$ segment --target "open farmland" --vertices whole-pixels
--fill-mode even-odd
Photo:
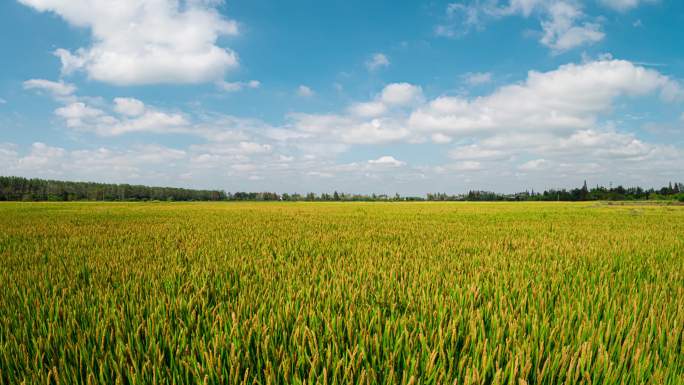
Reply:
[[[684,384],[684,206],[611,206],[595,203],[5,203],[0,204],[0,384],[166,384],[177,383],[244,384]]]

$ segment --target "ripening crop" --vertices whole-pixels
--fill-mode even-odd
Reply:
[[[0,385],[29,384],[661,384],[684,384],[684,206],[575,203],[6,203],[0,204]]]

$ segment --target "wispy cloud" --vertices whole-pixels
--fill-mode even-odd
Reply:
[[[301,96],[302,97],[312,97],[315,93],[311,88],[305,85],[300,85],[297,89],[297,95]]]
[[[365,62],[366,66],[369,71],[373,71],[377,70],[381,68],[388,67],[390,64],[390,60],[385,54],[381,53],[375,53]]]
[[[492,74],[489,72],[478,72],[474,73],[467,73],[462,77],[466,84],[473,86],[476,86],[489,83],[492,81]]]
[[[260,87],[261,83],[256,80],[247,81],[243,82],[226,82],[225,80],[221,80],[216,82],[216,86],[220,89],[227,92],[235,92],[240,91],[246,88],[251,89],[255,89]]]
[[[460,3],[452,3],[447,6],[444,22],[435,27],[435,34],[439,36],[454,38],[462,37],[474,30],[482,29],[490,21],[512,16],[529,17],[533,16],[539,19],[541,30],[540,43],[548,47],[555,53],[560,53],[584,45],[592,44],[602,40],[605,35],[599,22],[594,21],[583,12],[581,4],[573,0],[565,0],[551,1],[545,0],[509,1],[490,0],[492,1],[475,1]]]

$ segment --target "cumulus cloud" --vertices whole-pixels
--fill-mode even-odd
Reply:
[[[123,98],[119,97],[114,99],[115,106],[114,110],[120,114],[133,117],[142,115],[145,111],[145,106],[143,102],[139,100],[132,98]]]
[[[396,141],[406,139],[411,135],[409,129],[405,124],[405,118],[401,115],[409,109],[424,102],[424,96],[421,87],[406,83],[393,83],[384,87],[382,91],[371,101],[354,103],[347,109],[348,114],[310,114],[296,113],[288,115],[289,123],[279,133],[299,140],[303,138],[318,138],[323,137],[327,140],[332,140],[346,144],[371,144]]]
[[[373,71],[377,70],[381,68],[388,67],[390,64],[389,58],[385,54],[381,53],[375,53],[365,62],[366,66],[369,71]]]
[[[584,13],[580,2],[573,0],[480,0],[447,4],[445,22],[435,27],[435,32],[438,36],[451,37],[460,37],[475,29],[482,29],[488,21],[513,16],[529,17],[533,15],[540,20],[541,34],[540,43],[548,47],[555,53],[560,53],[576,47],[595,43],[602,40],[605,35],[600,24],[588,20],[588,16]]]
[[[423,93],[421,87],[407,83],[393,83],[386,86],[382,91],[378,99],[385,104],[389,106],[409,106],[414,105],[423,101]]]
[[[383,115],[388,109],[387,105],[380,101],[372,101],[368,102],[362,102],[353,104],[349,109],[350,113],[357,116],[362,117],[375,117]]]
[[[133,98],[115,98],[112,104],[100,103],[92,105],[85,99],[70,100],[54,112],[68,127],[78,131],[110,136],[139,132],[180,133],[198,136],[215,143],[249,143],[255,134],[281,147],[318,157],[329,157],[347,150],[349,146],[396,142],[445,144],[454,141],[460,144],[449,151],[449,156],[456,161],[487,162],[510,159],[530,148],[538,158],[552,159],[547,153],[566,153],[572,148],[590,151],[593,157],[625,157],[630,159],[651,154],[653,148],[633,137],[625,136],[610,128],[601,128],[601,118],[610,113],[619,98],[658,95],[665,101],[680,100],[683,93],[680,84],[655,70],[636,65],[630,62],[605,58],[599,60],[565,65],[548,72],[530,71],[524,81],[500,87],[489,94],[476,97],[442,96],[427,100],[419,86],[406,83],[389,83],[369,101],[352,102],[344,111],[322,114],[290,113],[282,125],[274,126],[258,120],[227,116],[213,117],[206,120],[176,112],[163,111]],[[204,157],[242,154],[231,146],[228,154],[213,151]],[[274,150],[273,144],[256,148]],[[628,150],[621,151],[612,145],[621,146]],[[594,143],[603,150],[594,149]]]
[[[226,115],[202,115],[194,117],[183,113],[164,111],[153,106],[149,106],[140,100],[128,97],[115,97],[110,104],[101,98],[82,97],[72,93],[62,92],[62,84],[57,82],[42,81],[26,83],[28,88],[37,88],[50,90],[54,98],[63,105],[54,110],[56,116],[62,119],[67,127],[75,131],[92,133],[102,136],[115,136],[132,133],[141,132],[162,134],[175,133],[186,134],[204,138],[212,142],[233,142],[247,139],[245,132],[277,132],[279,129],[257,119],[243,118]],[[57,92],[68,96],[55,96]]]
[[[90,107],[81,102],[75,102],[59,108],[55,110],[55,114],[65,120],[68,128],[77,128],[85,126],[97,120],[102,119],[102,123],[111,123],[108,116],[102,110]]]
[[[112,147],[102,147],[71,150],[38,142],[31,145],[28,151],[21,151],[18,146],[10,144],[0,144],[0,172],[5,174],[113,182],[120,181],[126,182],[137,181],[148,184],[162,183],[176,185],[178,176],[183,174],[186,179],[202,175],[207,186],[214,188],[222,188],[216,177],[238,176],[246,178],[254,176],[254,172],[272,167],[276,160],[271,154],[271,147],[251,142],[243,142],[223,148],[216,146],[214,148],[190,146],[185,149],[172,148],[155,144],[134,145],[124,149]]]
[[[100,109],[92,107],[83,102],[73,102],[55,110],[55,115],[64,119],[67,127],[80,131],[92,132],[102,136],[114,136],[134,132],[153,132],[157,133],[184,132],[190,130],[189,123],[183,115],[175,113],[168,113],[146,107],[141,101],[130,98],[115,98],[113,110],[117,115],[110,114]]]
[[[630,161],[630,167],[665,164],[682,158],[681,151],[675,147],[644,142],[633,134],[621,132],[603,122],[604,118],[612,113],[618,100],[647,96],[658,96],[665,102],[677,100],[676,95],[681,95],[681,84],[655,70],[605,56],[598,60],[564,65],[554,70],[545,72],[530,71],[524,81],[500,87],[489,94],[477,97],[441,96],[426,101],[419,87],[405,83],[389,84],[371,100],[352,103],[343,113],[315,114],[291,114],[286,124],[277,130],[281,136],[276,141],[297,143],[304,148],[322,143],[340,143],[351,145],[397,142],[422,143],[428,140],[438,144],[459,143],[447,152],[453,162],[434,169],[442,173],[470,173],[490,170],[507,171],[512,179],[518,171],[547,170],[551,167],[564,175],[583,172],[598,173],[605,164],[604,170],[620,167]],[[349,169],[368,171],[369,163],[346,164],[346,168],[321,171],[334,174]],[[514,164],[518,159],[532,159],[522,163]]]
[[[57,161],[63,158],[66,152],[64,149],[56,147],[48,146],[46,143],[36,142],[31,145],[31,151],[26,156],[22,157],[17,160],[18,166],[25,169],[40,169],[51,165],[52,162]]]
[[[661,97],[669,99],[671,93],[682,93],[679,84],[656,71],[635,65],[627,61],[615,60],[602,60],[581,64],[569,64],[548,72],[531,71],[523,83],[501,87],[490,95],[470,99],[459,97],[441,96],[414,110],[407,123],[416,130],[434,131],[449,135],[481,136],[504,130],[565,132],[592,127],[596,124],[598,115],[610,110],[615,99],[620,96],[638,96],[660,91]]]
[[[406,83],[393,83],[384,87],[382,91],[378,94],[374,100],[366,102],[360,102],[352,104],[348,110],[353,115],[364,118],[371,118],[378,117],[383,115],[393,108],[409,107],[421,103],[424,99],[423,93],[421,87]]]
[[[590,175],[594,177],[623,173],[630,178],[635,174],[651,180],[668,172],[672,165],[684,160],[682,150],[673,145],[651,143],[613,123],[610,117],[621,104],[637,97],[660,97],[663,102],[679,101],[683,94],[681,84],[653,69],[604,56],[597,60],[564,65],[547,72],[530,71],[524,80],[496,88],[490,93],[475,97],[444,95],[428,98],[417,84],[389,83],[369,99],[350,102],[346,108],[326,113],[290,113],[279,126],[259,120],[220,115],[195,115],[161,109],[130,97],[119,97],[110,101],[81,98],[73,94],[54,112],[72,130],[106,136],[145,132],[186,134],[205,139],[206,143],[195,143],[179,149],[139,148],[135,152],[106,148],[78,153],[36,146],[35,153],[21,154],[17,147],[0,145],[0,160],[5,170],[38,170],[40,165],[69,164],[80,154],[79,161],[117,168],[121,174],[150,175],[138,162],[156,163],[162,171],[165,162],[176,166],[167,166],[165,174],[182,175],[192,178],[202,175],[210,182],[219,176],[247,181],[254,178],[292,182],[295,189],[303,178],[335,176],[335,181],[348,180],[352,187],[361,178],[372,178],[383,183],[420,180],[445,181],[444,173],[454,176],[453,180],[478,180],[483,174],[498,181],[542,177],[563,182]],[[335,157],[355,146],[394,142],[417,144],[411,150],[441,152],[449,154],[444,164],[410,165],[402,162],[402,153],[338,165]],[[54,166],[44,166],[56,173],[70,171]],[[409,146],[401,146],[389,151],[398,151]]]
[[[658,95],[665,101],[677,100],[683,93],[679,83],[656,71],[625,61],[607,58],[576,64],[568,64],[547,72],[530,71],[524,81],[500,87],[489,94],[472,98],[459,96],[440,96],[427,101],[420,87],[406,83],[387,84],[372,100],[354,102],[341,113],[310,114],[291,113],[283,126],[270,129],[269,137],[282,143],[341,144],[348,145],[398,142],[419,143],[430,141],[440,144],[465,140],[473,143],[455,148],[449,153],[453,159],[466,161],[471,160],[510,159],[512,153],[496,148],[497,141],[510,150],[557,141],[588,130],[600,131],[601,119],[612,111],[619,98]]]
[[[223,36],[235,36],[238,32],[237,23],[224,18],[215,8],[218,3],[213,1],[141,0],[122,0],[118,1],[102,0],[69,1],[59,0],[18,0],[23,4],[41,12],[52,12],[76,27],[87,28],[91,35],[92,45],[72,51],[61,48],[54,52],[62,61],[62,72],[66,75],[78,70],[84,70],[90,78],[115,85],[132,85],[166,83],[198,83],[222,79],[225,72],[238,66],[238,55],[231,50],[217,45],[217,40]]]

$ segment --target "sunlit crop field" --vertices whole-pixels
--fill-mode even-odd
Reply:
[[[684,206],[611,206],[595,203],[150,203],[0,203],[0,384],[182,384],[655,384],[684,384]]]

